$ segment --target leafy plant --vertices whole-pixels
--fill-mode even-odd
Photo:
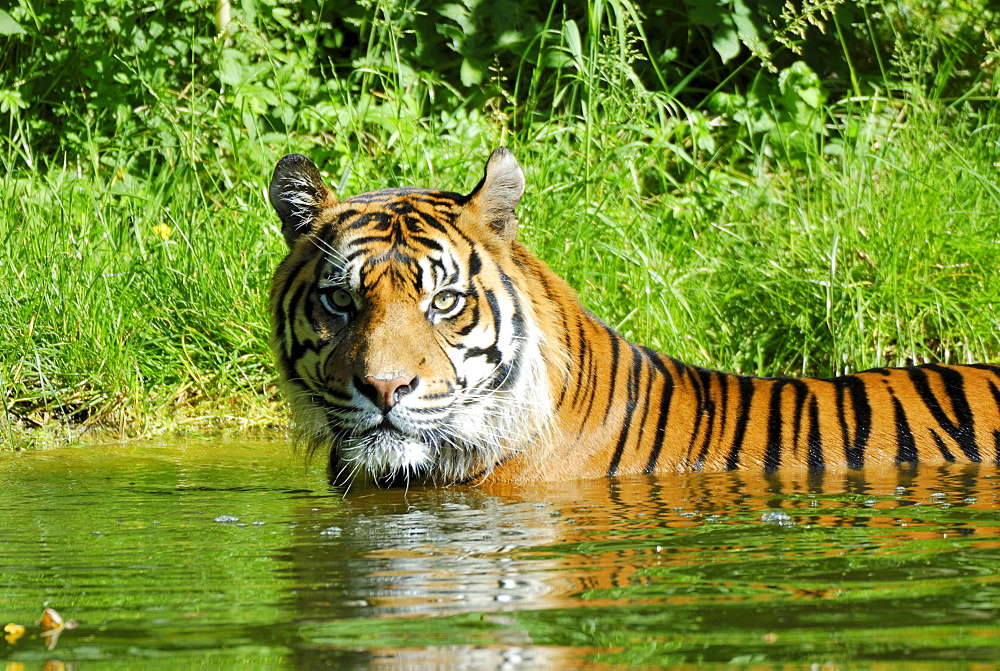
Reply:
[[[129,435],[166,427],[280,423],[267,348],[266,296],[269,273],[283,250],[264,192],[275,158],[288,151],[307,151],[341,195],[397,184],[471,190],[492,146],[513,145],[529,176],[519,234],[578,289],[585,304],[629,336],[692,362],[741,372],[817,374],[891,362],[996,359],[996,251],[997,47],[993,10],[923,0],[889,3],[687,1],[671,5],[633,0],[535,4],[367,0],[345,3],[240,0],[226,17],[211,0],[49,2],[21,0],[0,16],[0,282],[0,394],[7,442],[14,426],[100,427]]]

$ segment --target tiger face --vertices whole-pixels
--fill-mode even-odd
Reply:
[[[290,400],[298,434],[312,449],[329,449],[331,475],[340,483],[360,476],[385,485],[416,479],[442,483],[474,479],[515,454],[544,426],[548,392],[540,347],[541,337],[529,299],[518,292],[510,265],[516,223],[513,211],[523,192],[525,178],[512,154],[500,148],[490,157],[483,179],[470,195],[412,188],[379,190],[338,201],[305,156],[287,155],[276,167],[268,195],[280,218],[289,253],[275,275],[271,298],[273,322],[272,342],[285,395]]]

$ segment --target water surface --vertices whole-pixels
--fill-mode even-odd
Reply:
[[[349,491],[328,486],[321,466],[306,468],[282,441],[243,444],[208,441],[72,448],[0,455],[0,626],[19,622],[28,632],[13,645],[0,639],[0,663],[11,669],[41,668],[52,659],[79,668],[320,668],[568,668],[715,663],[881,667],[899,661],[989,668],[1000,658],[1000,474],[993,468],[950,468],[816,475],[687,474],[550,484],[500,491],[465,487]],[[47,605],[79,623],[49,650],[36,622]]]

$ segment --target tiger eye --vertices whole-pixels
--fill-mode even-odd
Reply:
[[[350,293],[344,289],[339,289],[330,294],[330,300],[333,306],[340,309],[348,308],[353,305],[353,300]]]
[[[458,300],[458,296],[456,293],[449,291],[442,291],[435,296],[432,301],[432,306],[435,310],[443,312],[452,309],[456,304]]]

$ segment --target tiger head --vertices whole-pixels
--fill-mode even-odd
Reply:
[[[490,156],[482,179],[470,195],[413,188],[383,189],[339,201],[322,180],[315,165],[302,155],[286,155],[276,166],[268,195],[280,218],[289,253],[276,271],[271,292],[272,344],[284,392],[291,405],[297,435],[311,450],[329,449],[331,478],[343,484],[358,476],[384,485],[411,481],[460,482],[484,477],[496,466],[514,458],[544,430],[549,399],[540,328],[529,296],[523,295],[521,275],[528,271],[516,259],[526,253],[514,237],[517,225],[514,210],[524,190],[524,176],[512,154],[501,147]]]

